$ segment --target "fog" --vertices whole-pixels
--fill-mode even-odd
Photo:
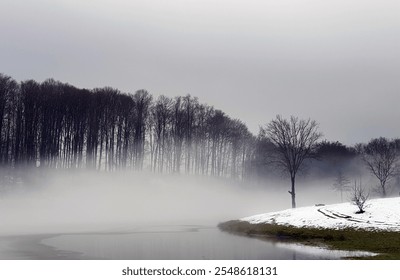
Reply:
[[[0,234],[5,235],[43,233],[113,232],[140,230],[141,226],[195,225],[215,226],[220,222],[266,212],[290,208],[289,180],[252,184],[220,179],[180,175],[158,175],[146,173],[120,173],[48,171],[26,172],[24,181],[1,193],[0,204],[0,219],[1,227]],[[297,185],[297,196],[298,206],[312,205],[318,203],[329,203],[340,202],[340,196],[332,191],[330,179],[312,183],[302,178]]]

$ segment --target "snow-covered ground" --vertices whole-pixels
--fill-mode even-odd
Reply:
[[[367,207],[364,214],[356,214],[357,207],[351,203],[331,204],[333,205],[301,207],[300,208],[262,214],[248,217],[241,219],[243,221],[247,221],[253,224],[264,223],[272,223],[280,225],[288,225],[298,227],[303,227],[324,228],[335,229],[352,228],[370,230],[377,230],[400,231],[400,198],[371,199],[367,203]]]

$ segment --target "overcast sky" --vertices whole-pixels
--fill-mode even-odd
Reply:
[[[50,77],[81,87],[89,88],[111,86],[130,93],[143,88],[156,96],[163,94],[170,96],[190,94],[236,118],[243,120],[254,133],[277,114],[316,119],[327,140],[337,140],[347,144],[366,141],[376,136],[400,137],[400,1],[394,0],[153,0],[0,0],[0,72],[11,76],[20,81],[31,78],[40,81]]]

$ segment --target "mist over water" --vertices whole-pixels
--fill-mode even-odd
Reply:
[[[129,231],[144,225],[196,225],[215,226],[220,222],[266,212],[283,210],[290,207],[289,180],[253,184],[212,178],[181,175],[158,175],[144,172],[136,173],[119,172],[115,173],[51,171],[41,173],[29,172],[22,184],[16,185],[0,196],[0,219],[2,226],[0,231],[1,235],[44,233],[69,233],[103,231]],[[297,188],[298,206],[312,205],[316,203],[327,203],[340,202],[340,197],[329,188],[330,181],[311,182],[299,181]]]
[[[216,226],[220,222],[272,211],[278,211],[290,208],[291,201],[289,193],[290,181],[286,179],[253,183],[217,178],[182,175],[165,175],[142,172],[101,172],[34,169],[21,174],[21,181],[14,178],[15,183],[6,189],[2,188],[0,203],[0,259],[197,259],[336,259],[352,253],[304,247],[305,246],[284,247],[282,243],[273,240],[248,238],[220,231]],[[330,179],[312,181],[300,177],[296,186],[298,207],[323,203],[327,204],[340,202],[340,195],[332,190]]]

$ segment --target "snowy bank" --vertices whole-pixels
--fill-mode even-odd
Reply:
[[[400,231],[400,198],[395,198],[373,199],[368,201],[365,213],[359,214],[354,213],[359,209],[351,203],[345,203],[329,205],[304,207],[276,212],[262,214],[248,217],[241,219],[241,221],[246,221],[252,224],[258,224],[265,223],[289,226],[332,229],[342,229],[349,228],[369,230]]]

